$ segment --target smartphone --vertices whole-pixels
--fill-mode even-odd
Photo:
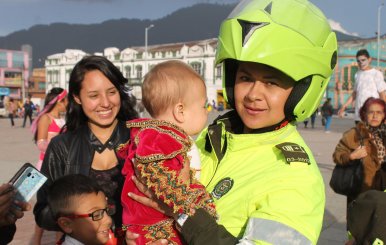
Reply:
[[[46,181],[48,178],[38,171],[34,166],[29,163],[25,163],[10,181],[14,187],[17,191],[16,196],[15,194],[15,199],[22,202],[28,202],[32,197],[40,188]]]

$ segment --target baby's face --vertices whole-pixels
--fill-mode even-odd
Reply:
[[[208,117],[207,102],[206,88],[203,82],[197,79],[197,80],[189,91],[188,96],[185,97],[184,101],[185,111],[184,109],[185,117],[185,122],[183,128],[188,135],[192,136],[197,134],[201,132],[201,131],[206,125]]]
[[[112,224],[112,220],[110,216],[105,212],[102,213],[103,217],[99,220],[93,220],[92,217],[82,218],[77,218],[72,220],[72,232],[70,235],[76,239],[87,245],[91,244],[95,245],[104,244],[109,240],[109,231]],[[80,197],[74,199],[74,208],[73,214],[87,214],[92,213],[97,210],[104,209],[108,206],[106,198],[103,192],[98,192],[98,194],[92,193],[83,195]]]
[[[277,124],[285,118],[284,110],[284,106],[294,86],[294,81],[290,78],[278,70],[261,64],[249,62],[241,62],[238,68],[236,75],[234,91],[235,103],[235,108],[244,124],[244,131],[247,133],[254,129],[263,128]]]

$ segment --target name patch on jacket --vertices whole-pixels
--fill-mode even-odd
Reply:
[[[293,162],[303,162],[308,164],[309,165],[310,164],[310,160],[308,155],[303,147],[298,145],[298,144],[287,142],[275,146],[282,152],[286,160],[287,164],[289,164]]]
[[[218,182],[211,193],[214,198],[219,199],[223,196],[230,191],[233,186],[234,182],[234,180],[228,177],[226,177]]]

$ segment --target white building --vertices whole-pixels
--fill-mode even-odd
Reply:
[[[217,43],[217,39],[207,39],[209,40],[194,41],[182,43],[155,45],[147,46],[148,53],[146,59],[145,47],[130,47],[121,51],[117,48],[113,47],[106,48],[103,53],[94,53],[97,55],[102,55],[106,57],[115,64],[128,80],[133,89],[133,93],[137,98],[141,98],[140,88],[144,74],[153,66],[161,62],[169,60],[181,60],[192,66],[192,68],[202,76],[206,83],[208,100],[210,103],[213,99],[217,103],[223,100],[222,91],[221,70],[221,66],[215,66],[215,54]],[[88,54],[80,50],[67,49],[64,53],[55,54],[48,56],[45,62],[46,71],[47,91],[54,87],[62,87],[68,89],[68,82],[71,71],[75,64]]]

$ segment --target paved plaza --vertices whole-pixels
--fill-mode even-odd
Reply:
[[[338,195],[333,192],[328,185],[332,170],[334,166],[331,155],[343,132],[352,127],[354,123],[352,119],[333,118],[331,129],[331,133],[325,133],[321,125],[320,117],[318,116],[315,129],[311,129],[310,122],[307,130],[301,122],[298,127],[300,132],[312,150],[324,179],[326,188],[326,206],[323,227],[320,239],[318,245],[340,245],[344,243],[346,237],[345,232],[346,225],[345,220],[346,211],[345,208],[346,202],[344,196]],[[28,122],[26,128],[21,127],[22,123],[22,119],[16,119],[16,126],[12,128],[8,119],[0,117],[0,182],[7,182],[23,163],[27,162],[36,163],[38,159],[38,150],[34,144]],[[25,217],[17,222],[17,231],[14,240],[11,244],[16,245],[28,245],[34,230],[34,222],[32,212],[26,212]],[[46,232],[43,239],[42,245],[54,244],[54,232]],[[210,121],[216,116],[216,112],[210,112]],[[35,199],[30,202],[33,204]]]

